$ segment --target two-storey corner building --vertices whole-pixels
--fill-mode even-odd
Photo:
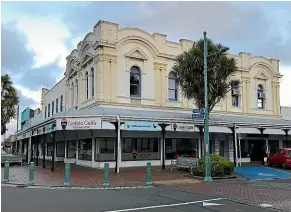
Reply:
[[[51,90],[43,90],[42,101],[43,120],[29,129],[36,137],[38,149],[43,158],[50,159],[53,152],[59,160],[102,169],[104,162],[109,162],[110,167],[120,167],[143,166],[148,160],[154,165],[168,165],[171,160],[180,156],[200,157],[204,154],[203,136],[203,119],[192,118],[192,110],[196,108],[192,100],[183,99],[178,80],[171,71],[174,64],[175,57],[188,49],[193,45],[193,41],[182,39],[178,42],[172,42],[167,40],[165,35],[157,33],[152,34],[136,28],[126,28],[120,29],[117,24],[104,21],[99,21],[77,46],[67,58],[67,63],[64,78]],[[253,56],[243,52],[236,55],[228,55],[236,59],[239,70],[233,77],[241,81],[241,86],[235,86],[224,101],[218,103],[210,115],[210,152],[215,153],[228,158],[236,163],[243,162],[262,161],[265,154],[287,144],[284,140],[285,131],[291,127],[291,121],[282,119],[280,111],[280,102],[279,93],[280,85],[279,60]],[[52,141],[54,132],[56,145]],[[29,142],[33,142],[30,137]]]

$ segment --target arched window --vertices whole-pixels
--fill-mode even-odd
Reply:
[[[168,77],[168,99],[172,101],[178,101],[179,82],[178,81],[177,76],[172,72],[171,71]]]
[[[78,79],[76,79],[75,84],[76,90],[76,94],[75,101],[76,99],[76,104],[78,104]]]
[[[257,101],[258,109],[264,109],[265,105],[265,97],[264,88],[260,83],[257,88]]]
[[[91,72],[92,78],[91,77],[92,82],[91,80],[92,88],[92,97],[94,97],[94,90],[95,84],[94,83],[95,77],[94,68],[91,68]]]
[[[232,91],[231,89],[232,94],[231,92],[232,98],[232,106],[235,107],[239,107],[240,97],[240,95],[239,84],[235,83],[232,84]]]
[[[85,75],[85,89],[86,99],[90,98],[89,97],[89,83],[88,72],[86,72]]]
[[[141,97],[141,76],[140,69],[138,67],[134,66],[130,68],[130,96],[133,97]]]
[[[71,106],[74,106],[74,84],[72,81],[71,86]]]

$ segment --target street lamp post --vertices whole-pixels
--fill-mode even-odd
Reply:
[[[208,103],[208,95],[207,68],[207,64],[208,48],[207,50],[208,45],[207,41],[206,32],[202,33],[204,34],[204,103],[204,130],[205,150],[205,176],[204,181],[212,181],[211,172],[210,162],[209,147],[209,127],[208,122],[209,122]]]
[[[215,53],[208,56],[208,46],[207,33],[205,32],[203,33],[204,37],[204,103],[205,101],[204,108],[204,131],[205,151],[205,176],[204,181],[213,181],[212,177],[211,176],[210,157],[209,150],[209,114],[208,95],[208,81],[207,74],[208,70],[207,61],[208,57],[211,56],[215,55],[217,53],[221,53],[225,52],[230,48],[226,47],[222,47]]]

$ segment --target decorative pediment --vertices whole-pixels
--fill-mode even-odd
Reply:
[[[268,80],[268,78],[263,72],[260,72],[254,77],[255,79]]]
[[[137,48],[133,50],[126,54],[125,53],[125,57],[133,58],[143,60],[147,60],[148,58],[145,53],[141,50]]]

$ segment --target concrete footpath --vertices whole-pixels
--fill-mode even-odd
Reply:
[[[191,212],[189,211],[206,212],[214,211],[221,212],[229,211],[252,212],[266,212],[271,210],[265,208],[243,204],[223,198],[218,198],[186,192],[174,190],[167,188],[124,189],[114,190],[91,190],[53,189],[55,190],[45,189],[17,188],[7,187],[2,187],[2,210],[6,212],[13,212],[17,211],[28,212],[34,211],[51,212],[62,212],[66,211],[73,212],[110,212],[143,211],[170,212]]]

